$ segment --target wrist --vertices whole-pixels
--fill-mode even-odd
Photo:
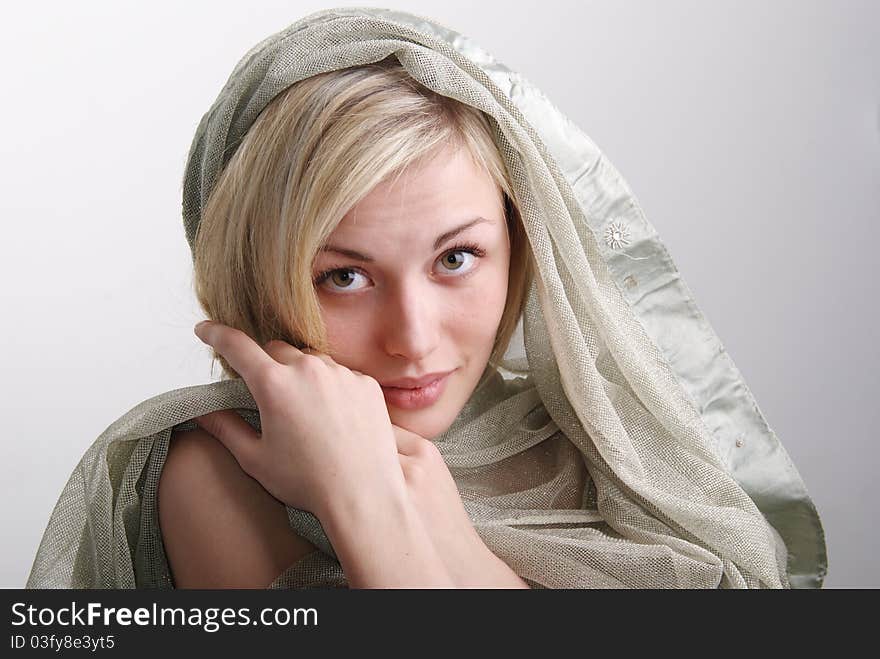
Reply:
[[[395,514],[408,513],[412,505],[402,476],[398,482],[393,479],[384,481],[377,487],[365,486],[357,490],[340,488],[321,497],[321,505],[315,512],[323,527],[333,527],[338,528],[343,525],[349,525],[355,522],[365,524],[374,520],[380,516],[380,512]]]
[[[343,539],[348,530],[375,528],[387,524],[389,520],[410,520],[412,513],[412,506],[406,491],[392,488],[381,491],[367,491],[360,493],[341,493],[328,497],[322,510],[317,515],[330,540],[332,535]]]
[[[473,537],[464,544],[460,554],[449,562],[449,571],[455,583],[457,588],[531,588],[528,584],[522,579],[500,558],[487,547],[475,530]]]
[[[455,585],[408,496],[392,491],[379,495],[354,499],[335,499],[336,503],[327,506],[322,525],[352,588],[451,587]]]

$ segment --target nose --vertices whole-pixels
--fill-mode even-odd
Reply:
[[[415,363],[422,362],[437,348],[441,331],[441,316],[444,311],[440,302],[430,291],[431,284],[420,285],[417,281],[399,284],[388,294],[382,314],[385,320],[383,336],[384,348],[388,355],[402,358]]]

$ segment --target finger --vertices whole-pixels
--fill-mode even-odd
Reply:
[[[243,469],[245,465],[253,465],[260,446],[260,435],[245,420],[232,410],[220,410],[194,418],[197,424],[221,442],[235,458]]]
[[[318,357],[323,361],[329,365],[337,365],[337,363],[328,355],[315,349],[306,347],[301,350],[302,353],[312,355]]]
[[[298,348],[284,341],[273,339],[263,346],[265,351],[280,363],[293,364],[296,357],[300,355],[305,354],[316,356],[329,365],[342,365],[337,362],[328,354],[313,348],[308,347]],[[354,374],[363,375],[363,373],[350,369]]]
[[[305,347],[300,349],[291,344],[279,339],[272,339],[263,346],[264,351],[280,363],[287,364],[294,364],[297,357],[307,354],[319,357],[328,364],[336,364],[330,356],[315,349]]]
[[[203,324],[197,325],[194,331],[198,338],[215,349],[247,383],[251,384],[260,370],[278,364],[275,360],[264,351],[254,340],[241,330],[208,320]]]
[[[302,356],[303,351],[288,343],[282,340],[274,339],[263,345],[263,350],[279,363],[286,364],[290,364],[294,363],[296,359]]]
[[[427,440],[418,435],[393,424],[392,427],[394,431],[398,454],[405,456],[412,456],[417,454],[419,450],[419,443]]]

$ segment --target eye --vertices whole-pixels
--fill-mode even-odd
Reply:
[[[362,273],[356,270],[348,268],[337,268],[323,271],[315,279],[314,283],[317,287],[328,281],[340,287],[336,289],[331,288],[331,290],[359,290],[351,284],[355,276],[366,277]]]
[[[471,243],[467,243],[454,246],[444,254],[440,260],[446,270],[454,272],[462,271],[469,272],[472,270],[477,259],[485,256],[485,251],[475,244]],[[472,257],[469,261],[465,259],[464,263],[459,260],[458,255],[466,255]],[[462,266],[469,262],[471,265],[464,268]]]
[[[476,244],[470,243],[457,245],[447,250],[439,260],[447,272],[458,273],[457,278],[464,278],[473,271],[476,260],[484,256],[486,252]],[[352,268],[330,268],[319,273],[314,280],[314,284],[317,288],[328,281],[333,284],[328,290],[335,292],[360,290],[351,283],[358,277],[368,277],[358,269]],[[458,255],[466,254],[470,256],[470,260],[462,260]]]

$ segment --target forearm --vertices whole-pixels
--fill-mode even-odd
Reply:
[[[490,585],[486,587],[503,588],[507,588],[530,589],[531,587],[520,577],[501,559],[487,549],[486,552],[488,555],[484,564],[485,581]]]
[[[362,497],[329,509],[321,520],[324,530],[336,553],[351,588],[418,588],[439,587],[454,588],[455,584],[415,510],[406,498],[392,497]]]
[[[509,588],[530,589],[529,585],[512,570],[505,562],[490,551],[474,531],[474,537],[460,549],[449,555],[444,554],[444,560],[457,588]]]

